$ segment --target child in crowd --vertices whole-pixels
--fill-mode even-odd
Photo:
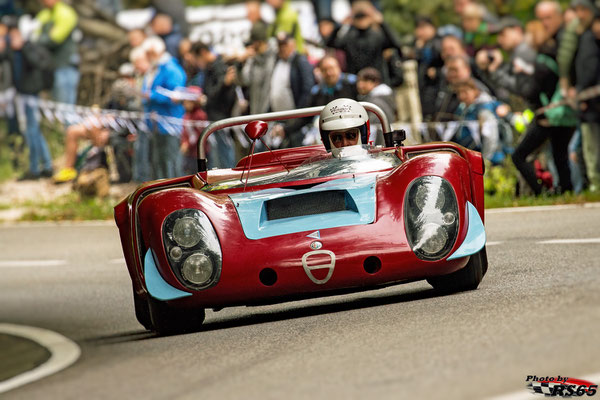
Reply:
[[[495,164],[500,163],[504,157],[502,152],[495,109],[499,104],[497,100],[487,93],[480,90],[472,79],[454,85],[454,90],[461,102],[455,113],[464,121],[479,121],[479,132],[474,132],[466,125],[461,127],[452,140],[453,141],[468,148],[481,151],[484,158],[491,161]]]

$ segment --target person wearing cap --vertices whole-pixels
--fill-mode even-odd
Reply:
[[[575,59],[575,88],[577,93],[600,84],[600,46],[591,29],[591,25],[596,15],[598,15],[598,10],[590,0],[573,0],[571,4],[575,11],[584,31],[579,37],[577,53]],[[600,99],[597,97],[580,103],[580,116],[583,152],[589,184],[590,192],[600,192]]]
[[[355,74],[365,67],[375,67],[385,78],[386,74],[383,53],[385,49],[392,48],[396,49],[401,57],[402,55],[401,44],[396,34],[383,20],[382,14],[369,1],[356,1],[352,7],[352,13],[342,24],[337,26],[325,42],[326,46],[344,51],[346,56],[346,73]]]
[[[256,114],[268,112],[270,107],[270,93],[272,73],[277,59],[277,51],[268,44],[267,27],[263,24],[257,23],[252,26],[249,39],[247,43],[246,58],[239,75],[241,84],[248,89],[249,110],[250,114]]]
[[[282,32],[286,33],[294,38],[296,44],[296,48],[299,53],[304,54],[305,52],[304,40],[302,34],[297,12],[291,6],[289,0],[267,0],[266,2],[275,10],[275,19],[269,29],[268,36],[271,37],[275,37]]]
[[[491,53],[492,62],[489,53],[479,52],[476,57],[477,66],[485,71],[487,77],[496,85],[504,88],[526,100],[532,108],[537,109],[544,105],[544,101],[552,98],[558,87],[558,69],[556,64],[552,65],[550,60],[539,56],[536,50],[525,41],[524,29],[520,21],[512,17],[505,17],[500,20],[499,26],[498,43],[510,56],[508,62],[503,62],[501,53],[497,50]],[[543,187],[537,178],[533,164],[527,161],[528,156],[550,139],[553,157],[558,173],[559,186],[556,192],[572,190],[568,157],[568,144],[575,128],[569,124],[561,125],[555,125],[543,115],[532,121],[512,156],[513,162],[535,195],[540,195]]]

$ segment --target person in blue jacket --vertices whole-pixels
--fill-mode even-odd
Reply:
[[[185,87],[186,75],[178,61],[167,52],[164,41],[157,37],[150,37],[143,42],[142,46],[151,65],[151,69],[145,76],[143,87],[143,103],[145,112],[150,113],[150,117],[147,123],[152,136],[151,143],[152,160],[156,178],[172,178],[181,175],[181,156],[179,150],[180,137],[182,129],[181,120],[185,112],[183,105],[174,98],[173,94],[180,88]]]

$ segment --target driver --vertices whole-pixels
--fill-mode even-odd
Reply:
[[[325,106],[320,115],[319,122],[319,128],[322,141],[326,149],[331,151],[334,156],[338,156],[343,147],[366,144],[368,143],[368,132],[370,132],[367,112],[363,106],[354,100],[346,98],[341,98],[332,101]]]

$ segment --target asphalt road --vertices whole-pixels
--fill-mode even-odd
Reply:
[[[0,395],[4,399],[241,399],[362,399],[366,398],[479,399],[524,389],[527,375],[584,377],[600,371],[600,206],[537,211],[488,213],[487,218],[489,270],[478,291],[440,297],[423,281],[377,291],[256,308],[239,307],[208,313],[203,332],[161,338],[145,332],[134,318],[129,278],[123,261],[116,227],[108,225],[40,225],[0,226],[0,321],[51,329],[75,341],[81,348],[81,358],[72,366],[53,375]],[[596,239],[588,242],[542,243],[554,239]]]

